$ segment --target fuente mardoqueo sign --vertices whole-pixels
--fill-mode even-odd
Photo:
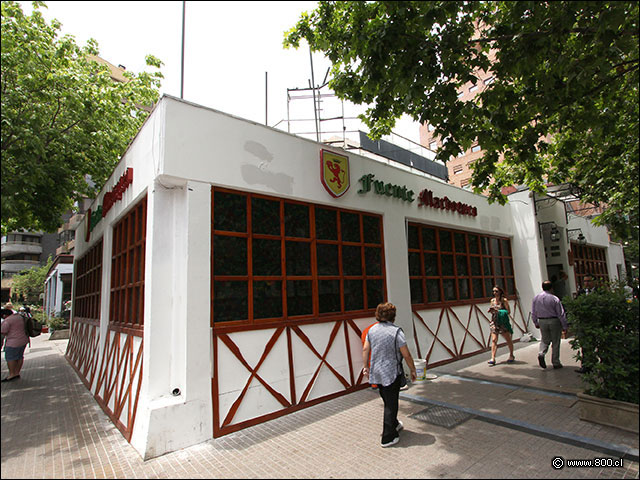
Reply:
[[[358,180],[361,184],[361,189],[356,193],[364,195],[373,190],[375,194],[396,198],[411,203],[416,199],[414,191],[409,189],[406,185],[401,186],[379,180],[375,180],[375,174],[365,174]],[[417,197],[419,201],[418,208],[422,206],[457,212],[462,215],[477,216],[477,207],[452,200],[447,197],[436,197],[431,190],[423,189]]]

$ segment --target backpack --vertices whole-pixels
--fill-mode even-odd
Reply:
[[[38,321],[32,317],[20,314],[23,317],[25,330],[26,335],[30,337],[36,337],[40,335],[42,331],[43,324]]]

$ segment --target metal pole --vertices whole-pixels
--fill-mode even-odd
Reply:
[[[184,85],[184,56],[185,34],[185,17],[186,1],[183,1],[182,24],[182,43],[181,52],[182,50],[181,59],[181,83],[180,98],[183,99]]]
[[[312,54],[311,48],[309,47],[310,56],[311,70],[311,79],[313,95],[315,125],[317,141],[320,142],[319,133],[318,118],[315,91],[315,85],[313,65]]]
[[[265,125],[268,125],[268,72],[265,72]]]
[[[290,97],[289,90],[287,87],[287,130],[289,134],[290,132]]]

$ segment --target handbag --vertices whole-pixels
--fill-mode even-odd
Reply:
[[[398,370],[400,377],[400,388],[404,388],[407,384],[407,380],[403,365],[402,364],[402,359],[398,359],[397,352],[396,354],[396,358],[398,365]],[[395,345],[397,345],[397,340],[398,334],[401,329],[402,328],[398,327],[396,332],[395,341]]]

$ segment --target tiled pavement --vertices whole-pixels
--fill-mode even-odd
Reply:
[[[428,372],[438,378],[412,386],[401,395],[400,416],[405,426],[399,444],[386,450],[379,447],[383,405],[377,392],[367,389],[201,444],[146,461],[123,439],[64,358],[65,340],[48,341],[48,334],[35,339],[27,350],[21,380],[1,384],[1,478],[638,478],[638,436],[612,427],[600,426],[579,420],[574,395],[581,387],[569,346],[563,345],[562,358],[564,370],[540,369],[535,359],[537,343],[517,345],[515,365],[500,363],[506,359],[505,348],[500,348],[497,367],[488,367],[483,355],[450,364]],[[552,458],[576,459],[619,458],[590,447],[594,444],[628,448],[637,461],[623,460],[623,468],[551,468]],[[472,412],[464,422],[450,428],[429,423],[412,416],[430,406],[425,401],[446,407],[443,412]],[[2,360],[2,377],[7,375],[6,363]],[[584,440],[576,446],[572,438]],[[426,414],[437,412],[433,407]]]

